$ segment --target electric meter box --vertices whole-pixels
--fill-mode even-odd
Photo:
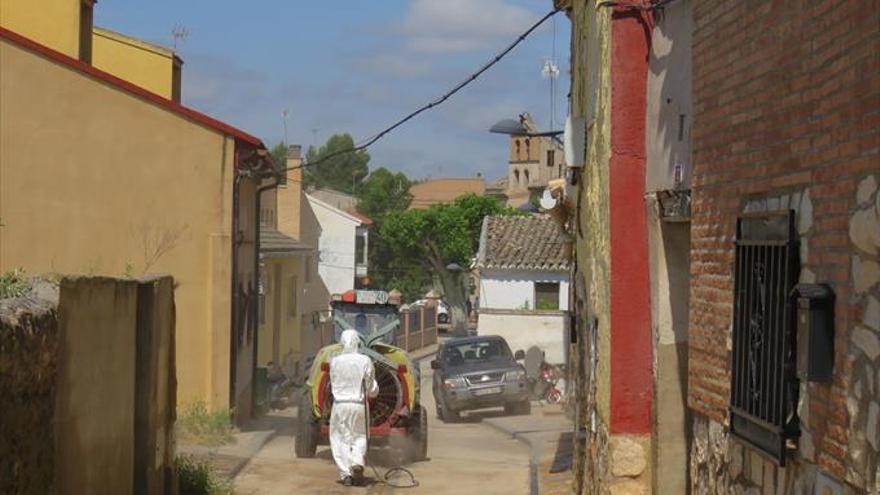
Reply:
[[[799,379],[812,382],[828,382],[832,380],[834,355],[834,293],[830,286],[823,284],[798,284],[794,289],[796,301],[797,357],[797,373]]]

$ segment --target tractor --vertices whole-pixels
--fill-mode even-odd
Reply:
[[[427,414],[420,402],[420,368],[403,349],[395,346],[395,335],[400,323],[398,305],[389,301],[388,294],[383,291],[353,290],[333,297],[330,303],[333,326],[333,343],[320,349],[313,360],[299,404],[295,445],[295,455],[300,458],[315,457],[317,445],[329,445],[329,422],[333,401],[329,378],[330,360],[341,351],[339,339],[343,331],[351,329],[358,331],[362,340],[361,352],[372,359],[379,391],[378,396],[369,401],[369,430],[370,446],[389,445],[410,462],[426,459],[427,453]]]

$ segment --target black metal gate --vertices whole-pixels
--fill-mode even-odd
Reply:
[[[798,388],[795,373],[794,308],[791,292],[796,283],[799,270],[798,241],[794,220],[794,211],[743,215],[737,222],[732,369],[730,417],[731,433],[740,440],[772,457],[780,466],[785,464],[786,440],[799,436],[796,409]]]

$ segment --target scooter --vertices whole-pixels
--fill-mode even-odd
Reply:
[[[544,361],[541,365],[538,377],[532,380],[532,392],[534,399],[543,400],[550,404],[556,404],[560,402],[562,398],[562,392],[556,386],[559,379],[559,375],[555,367]]]

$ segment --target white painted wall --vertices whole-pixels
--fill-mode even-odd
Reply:
[[[320,234],[318,242],[319,257],[318,266],[318,274],[326,287],[329,294],[339,294],[354,289],[355,271],[355,244],[356,230],[360,223],[358,219],[344,212],[309,195],[306,195],[320,227]]]
[[[498,335],[504,337],[513,352],[520,350],[527,351],[530,347],[535,346],[545,351],[545,358],[549,364],[565,364],[565,344],[568,339],[568,318],[566,314],[558,312],[545,312],[503,311],[481,310],[478,320],[477,335]]]
[[[492,270],[480,269],[480,308],[495,309],[522,309],[527,302],[529,309],[535,309],[535,296],[534,283],[539,282],[556,282],[560,284],[559,301],[559,310],[568,311],[568,303],[569,277],[568,272],[548,271],[520,271]]]

